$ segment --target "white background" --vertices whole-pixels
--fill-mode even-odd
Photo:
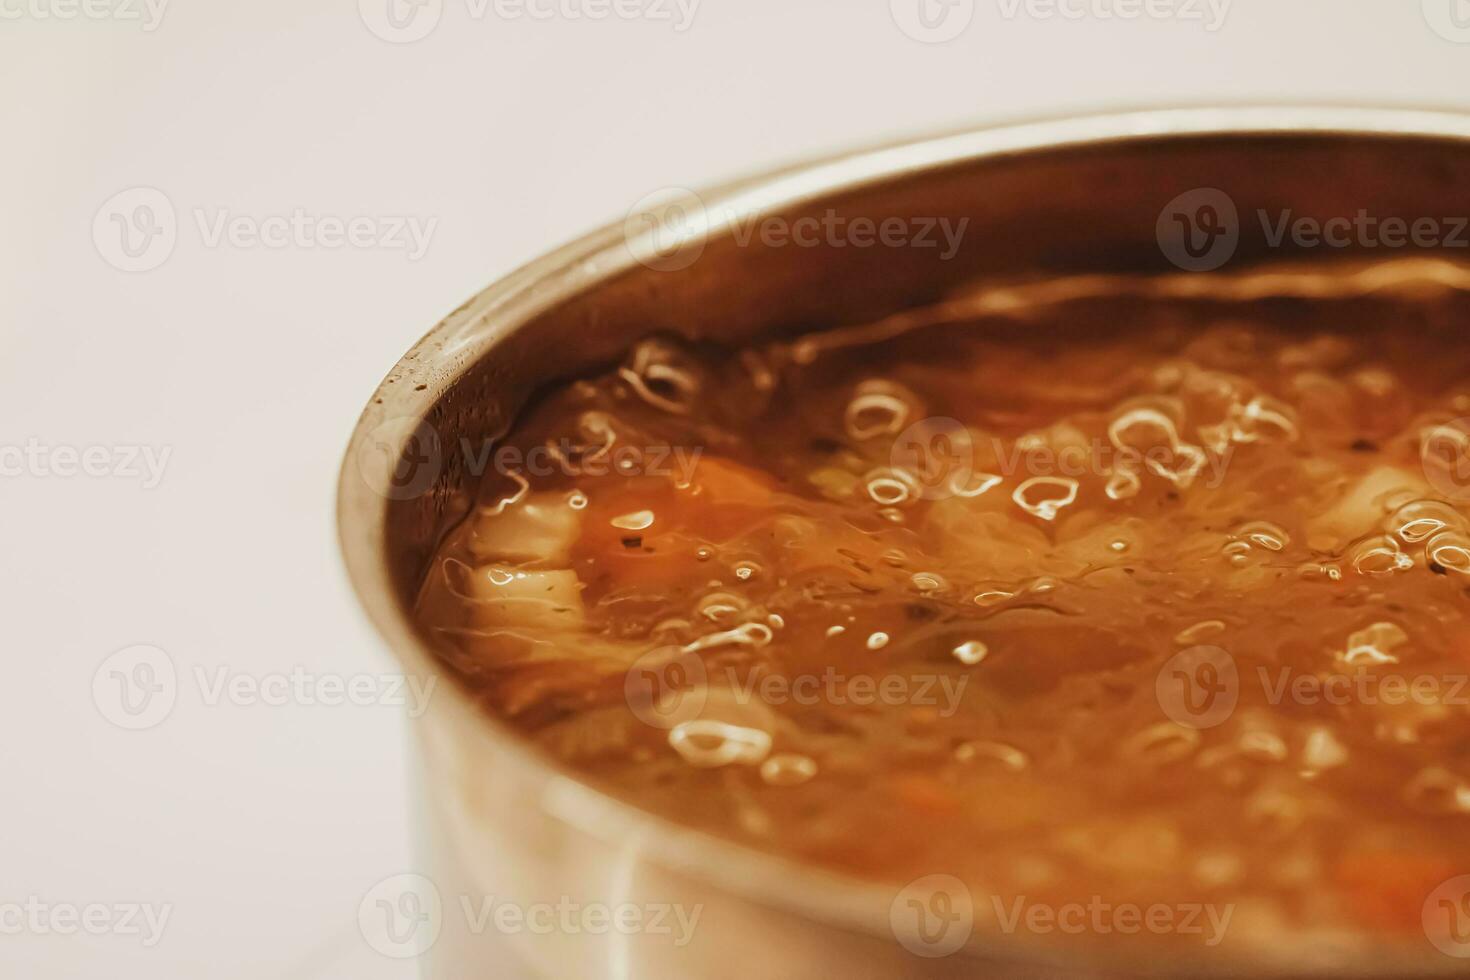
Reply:
[[[390,43],[370,33],[354,0],[171,0],[155,30],[122,19],[140,0],[107,18],[57,19],[70,0],[0,0],[0,447],[150,447],[172,453],[157,487],[129,475],[63,477],[34,465],[0,480],[0,580],[7,654],[0,689],[0,907],[36,896],[50,903],[151,903],[173,907],[162,941],[147,949],[137,936],[0,935],[0,973],[7,977],[372,978],[412,976],[413,964],[381,958],[357,933],[357,902],[382,877],[412,869],[401,707],[206,703],[195,670],[263,676],[296,668],[342,677],[391,671],[345,585],[335,546],[332,507],[337,463],[356,415],[385,371],[436,319],[496,277],[668,185],[694,185],[818,152],[988,120],[1093,108],[1236,101],[1323,100],[1470,108],[1470,45],[1436,34],[1418,0],[1234,0],[1219,31],[1192,20],[1005,15],[1001,0],[953,0],[972,22],[951,42],[928,44],[899,30],[887,0],[701,0],[686,31],[667,20],[473,17],[471,0],[445,0],[438,28],[417,43]],[[397,248],[209,245],[198,219],[289,215],[297,207],[314,216],[437,219],[427,253],[414,261]],[[164,649],[179,672],[178,704],[163,722],[140,732],[117,728],[93,700],[93,677],[109,654],[137,643]],[[178,213],[177,247],[155,270],[129,273],[111,267],[93,240],[94,215],[113,194],[142,185],[163,191]],[[1426,2],[1447,24],[1450,0]]]

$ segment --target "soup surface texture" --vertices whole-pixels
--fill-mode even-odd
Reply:
[[[1470,872],[1470,456],[1470,299],[1437,270],[1402,264],[1350,273],[1071,280],[981,290],[883,321],[735,350],[650,337],[613,371],[545,392],[493,451],[476,510],[446,538],[429,571],[415,614],[486,708],[610,792],[679,822],[842,873],[895,886],[941,873],[971,891],[977,920],[994,929],[1029,906],[1200,907],[1200,931],[1171,928],[1178,942],[1267,941],[1286,933],[1343,943],[1424,940],[1425,905],[1444,883]]]

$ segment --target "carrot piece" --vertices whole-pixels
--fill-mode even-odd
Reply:
[[[692,488],[696,494],[704,494],[712,503],[758,507],[770,507],[775,493],[775,481],[770,475],[743,465],[727,458],[705,456],[700,458],[694,469]]]
[[[888,785],[889,793],[902,805],[912,810],[934,815],[950,815],[959,811],[958,801],[950,791],[935,779],[920,775],[904,775],[891,780]]]
[[[1336,869],[1336,882],[1345,894],[1352,914],[1367,927],[1378,931],[1410,934],[1420,931],[1423,903],[1428,895],[1442,882],[1455,875],[1455,865],[1438,856],[1420,853],[1384,851],[1352,853],[1339,862]]]

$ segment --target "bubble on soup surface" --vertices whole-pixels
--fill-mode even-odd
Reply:
[[[747,623],[732,629],[708,635],[692,642],[685,647],[685,652],[697,652],[701,650],[730,645],[745,646],[758,648],[768,645],[774,637],[774,632],[769,625],[762,623]]]
[[[761,764],[760,775],[767,784],[774,786],[787,787],[799,785],[809,781],[817,774],[818,768],[817,763],[809,757],[798,754],[786,753],[769,757]]]
[[[1145,463],[1149,470],[1181,490],[1189,489],[1203,469],[1207,461],[1206,453],[1198,446],[1188,443],[1180,442],[1164,451],[1160,450],[1150,451],[1145,457]]]
[[[726,592],[717,592],[706,596],[700,600],[697,609],[702,616],[718,625],[728,626],[735,622],[748,606],[748,602],[740,596]]]
[[[866,645],[869,650],[878,650],[888,645],[890,638],[887,633],[879,631],[871,634],[866,641]]]
[[[1039,476],[1029,479],[1016,488],[1011,497],[1024,510],[1043,520],[1053,521],[1061,509],[1074,503],[1078,496],[1079,482],[1071,478]]]
[[[1357,541],[1349,551],[1349,558],[1355,570],[1360,574],[1368,576],[1385,576],[1411,569],[1413,565],[1413,558],[1403,551],[1396,538],[1384,535],[1374,535]]]
[[[1031,763],[1029,757],[1019,749],[1003,743],[991,741],[968,741],[956,747],[953,754],[956,761],[962,763],[992,763],[1010,771],[1019,772],[1027,769]]]
[[[1238,741],[1240,752],[1244,757],[1262,762],[1280,762],[1288,757],[1288,749],[1286,743],[1277,733],[1265,731],[1250,731],[1242,734]]]
[[[1284,442],[1294,442],[1300,437],[1295,411],[1285,403],[1271,397],[1262,395],[1254,398],[1243,406],[1239,406],[1230,413],[1234,441],[1245,443],[1277,441]]]
[[[860,442],[879,437],[896,435],[904,430],[918,401],[912,392],[897,383],[880,379],[872,379],[859,384],[844,413],[845,429],[850,438]]]
[[[1135,733],[1124,740],[1120,750],[1123,757],[1148,765],[1159,766],[1178,761],[1191,755],[1200,745],[1202,737],[1199,731],[1170,722],[1162,722]]]
[[[766,758],[771,750],[772,738],[769,732],[715,720],[701,719],[681,723],[669,731],[668,742],[687,763],[699,768],[716,768],[733,764],[756,765]]]
[[[1456,529],[1442,531],[1430,538],[1426,545],[1426,556],[1429,561],[1445,569],[1461,574],[1470,574],[1470,538],[1463,530]]]
[[[1339,489],[1338,499],[1326,510],[1307,521],[1307,541],[1315,551],[1336,551],[1363,535],[1370,535],[1383,524],[1383,519],[1400,505],[1417,498],[1426,497],[1429,487],[1420,476],[1394,466],[1374,466],[1373,469]],[[1401,500],[1402,495],[1408,495],[1408,500]]]
[[[640,399],[651,406],[676,415],[688,415],[701,392],[701,382],[696,364],[691,357],[668,340],[652,338],[642,342],[635,347],[627,365],[619,369],[619,374]]]
[[[1393,652],[1408,642],[1408,635],[1402,628],[1392,622],[1377,622],[1348,636],[1345,650],[1341,652],[1340,659],[1344,664],[1352,666],[1392,664],[1400,663],[1399,658]]]
[[[870,499],[884,507],[895,507],[907,505],[915,501],[919,495],[919,483],[908,471],[890,467],[884,467],[869,472],[863,479],[864,486]]]
[[[1446,769],[1439,767],[1430,767],[1419,772],[1405,787],[1404,798],[1409,805],[1423,812],[1438,815],[1463,814],[1470,813],[1470,783]]]
[[[1109,475],[1105,488],[1106,495],[1111,499],[1116,501],[1129,499],[1136,496],[1141,488],[1141,481],[1138,473],[1134,470],[1123,467],[1115,468]]]
[[[1227,627],[1223,621],[1217,619],[1199,622],[1178,632],[1173,638],[1174,642],[1181,645],[1188,646],[1200,643],[1204,638],[1224,631]]]
[[[942,591],[948,588],[948,582],[941,576],[934,573],[921,572],[914,574],[911,578],[911,582],[916,589],[925,593]]]
[[[617,529],[634,531],[645,530],[652,526],[655,520],[655,514],[649,510],[642,510],[612,518],[609,523]]]
[[[1275,524],[1267,521],[1252,521],[1241,525],[1232,532],[1233,538],[1247,543],[1253,547],[1280,553],[1290,542],[1290,537],[1286,530]]]
[[[576,424],[576,435],[574,439],[550,438],[545,443],[546,452],[569,474],[581,475],[588,463],[603,460],[612,450],[617,441],[617,436],[610,416],[601,411],[587,411],[578,416]]]
[[[952,649],[953,656],[963,664],[970,666],[976,665],[985,659],[989,652],[987,645],[979,640],[971,640],[959,644]]]
[[[1442,530],[1463,528],[1465,521],[1457,510],[1442,501],[1431,499],[1419,499],[1403,505],[1394,512],[1390,520],[1390,526],[1393,532],[1406,543],[1412,544],[1426,541]]]

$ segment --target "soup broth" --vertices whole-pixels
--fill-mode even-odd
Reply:
[[[1352,941],[1423,939],[1425,902],[1445,883],[1470,872],[1470,467],[1470,303],[1459,268],[1400,262],[1345,271],[1303,270],[1224,277],[1088,278],[989,288],[885,320],[734,349],[649,337],[616,370],[546,391],[493,451],[477,508],[446,538],[428,573],[415,615],[484,706],[604,789],[687,825],[839,872],[895,885],[941,873],[963,884],[992,928],[1023,907],[1093,903],[1221,910],[1179,942],[1271,941],[1287,932]]]

